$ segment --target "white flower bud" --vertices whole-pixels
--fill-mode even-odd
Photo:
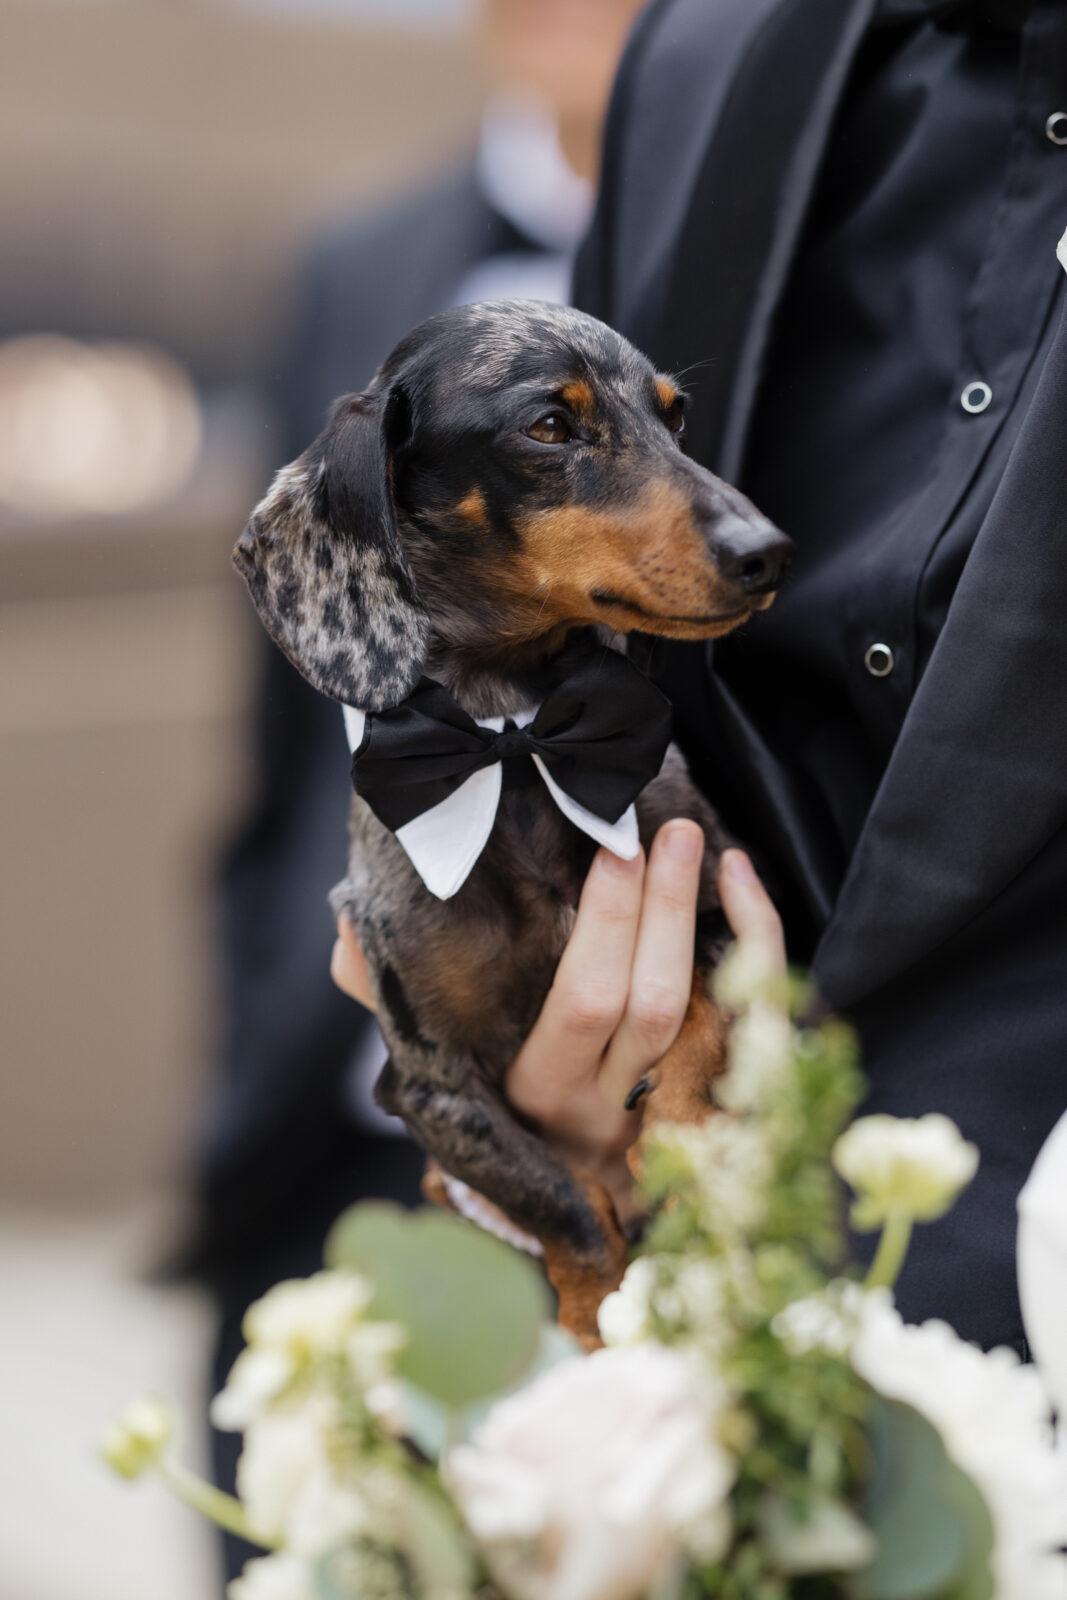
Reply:
[[[227,1592],[229,1600],[317,1600],[319,1592],[310,1563],[286,1553],[279,1553],[267,1557],[254,1559],[247,1563],[241,1575],[230,1583]]]
[[[956,1125],[946,1116],[931,1113],[918,1119],[904,1119],[880,1114],[860,1118],[837,1140],[832,1153],[833,1166],[858,1195],[852,1213],[853,1224],[860,1229],[877,1229],[891,1215],[908,1217],[917,1221],[931,1221],[943,1215],[976,1172],[979,1160],[977,1147],[963,1139]]]
[[[728,948],[715,970],[712,982],[713,999],[727,1011],[740,1012],[757,1000],[771,998],[782,988],[783,976],[776,952],[768,949],[757,940],[737,941]]]
[[[715,1098],[722,1107],[735,1113],[760,1112],[772,1105],[793,1065],[793,1031],[787,1016],[781,1009],[758,1000],[735,1021],[730,1031],[728,1047],[728,1071],[715,1083]]]
[[[281,1350],[265,1348],[247,1348],[238,1355],[222,1391],[211,1401],[210,1414],[214,1426],[224,1431],[241,1431],[263,1414],[285,1389],[294,1375],[294,1362]]]
[[[349,1365],[358,1387],[365,1391],[383,1383],[393,1372],[395,1357],[408,1341],[409,1333],[400,1323],[367,1321],[357,1325],[347,1341],[346,1352]]]
[[[122,1477],[132,1481],[157,1464],[174,1434],[174,1414],[170,1405],[161,1398],[151,1397],[135,1402],[127,1407],[105,1433],[100,1446],[100,1453],[107,1464]]]
[[[649,1298],[655,1283],[656,1273],[654,1263],[646,1257],[638,1257],[628,1268],[619,1289],[607,1295],[601,1304],[598,1314],[598,1324],[601,1337],[606,1345],[619,1347],[636,1344],[648,1337]]]
[[[341,1353],[347,1336],[364,1311],[373,1294],[372,1286],[357,1274],[341,1271],[322,1271],[302,1280],[287,1280],[275,1286],[249,1308],[243,1321],[243,1331],[248,1345],[282,1348],[295,1360],[302,1360],[309,1355]]]

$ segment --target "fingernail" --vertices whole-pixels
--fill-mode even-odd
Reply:
[[[736,882],[741,883],[751,883],[755,881],[756,875],[749,858],[745,852],[738,849],[727,849],[721,859],[721,870]]]
[[[667,855],[676,860],[684,862],[691,862],[701,859],[705,844],[703,832],[696,824],[680,822],[667,825],[664,830],[662,848]]]

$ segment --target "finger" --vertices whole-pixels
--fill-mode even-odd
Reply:
[[[515,1105],[529,1115],[549,1123],[579,1085],[595,1079],[601,1056],[624,1012],[640,916],[644,863],[641,856],[627,863],[602,848],[596,855],[582,891],[576,920],[542,1011],[509,1076],[506,1091]]]
[[[739,941],[751,944],[761,950],[773,971],[784,975],[787,966],[783,927],[778,912],[759,879],[748,856],[742,850],[730,849],[723,853],[719,868],[718,883],[723,909],[732,932]]]
[[[342,914],[338,919],[338,936],[333,948],[330,966],[330,974],[335,984],[344,992],[373,1012],[376,1006],[366,961],[354,929],[349,919]]]
[[[669,1050],[684,1020],[691,995],[697,903],[705,844],[703,831],[696,822],[678,818],[662,826],[653,844],[646,873],[640,921],[625,1013],[608,1049],[601,1068],[600,1085],[606,1101],[621,1107],[641,1076]]]

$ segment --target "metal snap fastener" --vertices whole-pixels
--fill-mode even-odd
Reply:
[[[1050,141],[1059,146],[1067,145],[1067,112],[1058,111],[1051,114],[1046,120],[1045,129],[1046,136]]]
[[[894,658],[892,650],[886,643],[876,642],[869,646],[864,655],[864,664],[869,674],[877,678],[884,678],[892,673],[894,666]]]
[[[965,411],[972,414],[977,414],[985,411],[992,401],[992,389],[985,381],[976,380],[967,384],[961,394],[960,403]]]

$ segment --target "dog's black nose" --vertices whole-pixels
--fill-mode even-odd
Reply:
[[[793,542],[770,523],[765,521],[755,524],[737,516],[730,516],[716,524],[712,540],[712,553],[722,576],[749,595],[757,596],[772,593],[781,585],[794,550]]]

